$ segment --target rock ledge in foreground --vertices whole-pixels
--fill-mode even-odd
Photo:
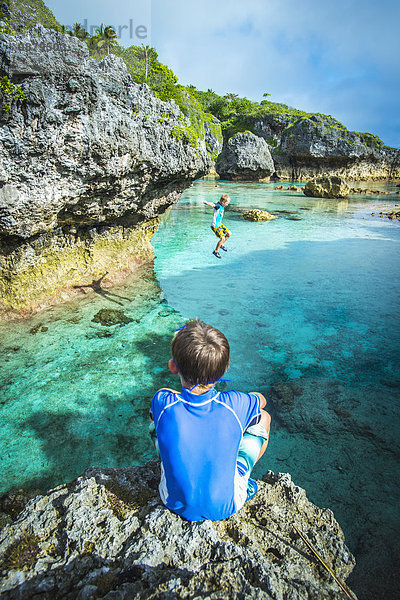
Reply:
[[[121,469],[89,469],[78,479],[31,500],[14,522],[4,527],[0,533],[0,563],[1,575],[0,592],[9,599],[37,597],[50,600],[60,598],[72,600],[169,598],[173,599],[206,598],[336,599],[341,597],[337,585],[323,568],[317,563],[294,530],[293,523],[305,534],[339,578],[346,579],[356,564],[344,542],[343,534],[331,511],[317,507],[308,501],[304,490],[294,485],[289,475],[268,472],[259,483],[259,493],[237,514],[221,522],[188,523],[162,506],[158,495],[159,463],[151,462],[144,466]]]

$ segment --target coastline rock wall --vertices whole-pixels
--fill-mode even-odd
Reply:
[[[233,115],[240,123],[241,119],[255,135],[265,140],[271,153],[274,166],[272,174],[278,178],[297,180],[308,180],[318,176],[337,176],[352,180],[380,180],[400,178],[400,150],[384,146],[377,136],[349,131],[342,124],[332,117],[321,115],[297,118],[289,114],[268,114],[261,118],[241,115]],[[217,163],[217,170],[223,178],[224,172]],[[228,148],[231,139],[225,139],[224,148]]]
[[[303,118],[290,125],[283,130],[278,154],[274,157],[277,173],[280,177],[298,179],[309,179],[316,176],[340,176],[352,180],[387,179],[400,177],[400,151],[393,148],[384,147],[376,137],[368,134],[359,134],[338,126],[334,120],[330,122],[317,115],[307,118]]]
[[[153,255],[149,240],[157,224],[157,219],[194,179],[208,172],[212,163],[203,140],[199,139],[196,148],[175,132],[191,124],[173,101],[161,102],[147,86],[133,83],[122,60],[110,54],[99,63],[88,58],[87,46],[75,38],[39,26],[24,35],[0,35],[0,72],[14,83],[20,85],[26,97],[24,102],[13,101],[10,112],[1,111],[0,128],[2,147],[0,158],[0,292],[3,308],[25,310],[46,301],[49,295],[74,284],[85,283],[108,270],[111,276],[124,269],[130,270],[136,261],[150,260]],[[126,260],[120,254],[123,243]],[[106,247],[106,256],[100,251]]]
[[[354,567],[354,559],[345,545],[342,532],[331,511],[320,509],[307,500],[304,490],[294,485],[289,475],[267,473],[259,484],[259,492],[236,515],[219,522],[189,523],[162,506],[157,490],[160,474],[159,463],[152,462],[143,467],[119,469],[89,469],[78,479],[31,500],[18,517],[0,531],[0,590],[9,600],[39,596],[44,599],[62,598],[68,600],[169,598],[173,599],[210,598],[299,600],[313,598],[334,600],[339,597],[339,588],[332,578],[316,560],[295,531],[293,525],[301,530],[339,578],[346,579]]]

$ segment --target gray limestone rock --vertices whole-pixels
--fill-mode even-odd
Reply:
[[[336,176],[329,177],[325,176],[326,177],[319,177],[307,182],[303,189],[303,191],[306,196],[320,198],[347,198],[350,192],[350,189],[345,180]]]
[[[334,119],[320,115],[314,115],[309,118],[304,117],[299,119],[285,128],[282,133],[278,156],[274,157],[277,167],[277,173],[295,179],[308,178],[318,175],[335,175],[352,179],[362,179],[395,177],[400,175],[400,151],[385,147],[378,138],[368,133],[364,134],[349,131]]]
[[[272,220],[277,218],[276,216],[271,214],[267,211],[265,211],[257,209],[251,209],[253,210],[245,211],[242,215],[245,220],[252,221],[267,221]]]
[[[0,562],[1,574],[0,591],[9,599],[39,596],[44,599],[94,599],[99,598],[128,600],[153,598],[188,599],[243,598],[289,600],[338,598],[338,587],[331,577],[313,557],[296,532],[293,525],[302,531],[339,578],[346,579],[354,566],[354,559],[345,545],[342,532],[331,511],[318,508],[307,500],[305,492],[291,481],[290,475],[267,473],[259,484],[259,492],[237,514],[223,521],[191,523],[172,513],[161,504],[157,490],[160,472],[158,463],[154,462],[145,466],[122,469],[89,469],[78,479],[31,500],[14,522],[5,526],[0,533]]]
[[[241,180],[245,179],[254,180],[258,180],[266,178],[273,174],[275,170],[271,155],[267,144],[263,138],[257,136],[250,132],[236,134],[225,143],[221,153],[218,158],[216,164],[216,170],[222,179],[235,180]]]
[[[266,141],[271,152],[277,177],[287,179],[301,179],[306,180],[319,175],[336,175],[350,179],[359,180],[396,178],[400,177],[400,149],[386,147],[377,137],[367,133],[358,133],[347,130],[340,122],[328,115],[315,114],[307,116],[296,116],[296,111],[285,110],[289,107],[272,107],[270,112],[261,115],[234,114],[231,118],[238,127],[244,126]]]
[[[35,30],[19,36],[0,35],[0,67],[5,75],[18,80],[27,98],[23,106],[14,106],[12,118],[0,127],[3,149],[0,163],[2,183],[0,191],[0,235],[28,238],[62,226],[108,223],[116,224],[120,220],[126,224],[155,217],[165,210],[194,178],[208,171],[211,164],[202,139],[196,149],[174,136],[173,129],[189,124],[174,102],[163,102],[156,98],[147,86],[133,83],[122,60],[110,54],[100,63],[89,59],[86,46],[76,38],[39,26]]]
[[[50,262],[56,259],[62,266],[60,277],[44,285],[53,290],[71,284],[71,269],[75,267],[75,283],[96,275],[96,264],[87,270],[85,257],[78,266],[71,263],[70,255],[75,247],[85,247],[86,256],[97,256],[99,244],[93,251],[94,237],[103,236],[109,248],[110,238],[132,236],[138,225],[152,222],[180,197],[181,192],[196,178],[208,172],[212,163],[206,147],[215,143],[209,130],[195,140],[185,133],[192,124],[173,101],[165,102],[158,99],[146,85],[134,84],[121,58],[109,55],[100,62],[89,59],[86,45],[75,38],[38,25],[35,29],[16,35],[0,35],[0,73],[19,85],[26,96],[26,102],[13,101],[9,112],[2,111],[0,118],[0,136],[2,143],[0,158],[0,294],[10,306],[29,305],[30,299],[26,281],[46,280],[46,272],[55,271]],[[8,295],[10,280],[18,287]],[[106,262],[101,269],[111,271],[113,266]],[[128,269],[127,260],[115,268]],[[136,248],[130,247],[129,254],[134,257]],[[70,254],[66,258],[65,246]]]

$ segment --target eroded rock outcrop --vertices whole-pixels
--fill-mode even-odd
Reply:
[[[265,211],[257,209],[254,209],[249,211],[245,211],[242,216],[245,220],[252,221],[267,221],[272,220],[277,218],[276,216],[271,214],[267,211]]]
[[[87,46],[75,38],[39,26],[33,31],[16,36],[0,35],[0,69],[2,74],[20,85],[26,97],[25,102],[14,102],[9,112],[3,111],[0,123],[2,146],[0,161],[0,296],[5,307],[28,309],[61,288],[89,281],[107,270],[110,274],[133,269],[135,262],[152,258],[152,249],[149,240],[157,225],[157,217],[177,200],[182,192],[195,178],[209,171],[211,160],[206,150],[206,140],[199,138],[195,143],[185,137],[185,128],[191,124],[173,101],[163,102],[156,98],[147,86],[133,83],[122,60],[110,54],[99,63],[88,58]]]
[[[297,179],[306,179],[317,176],[339,176],[354,180],[383,179],[400,176],[400,151],[396,149],[385,147],[378,138],[370,134],[360,134],[348,130],[334,119],[318,115],[314,115],[309,118],[301,118],[284,129],[281,136],[279,152],[274,158],[277,174],[282,177]]]
[[[268,146],[264,139],[255,135],[250,132],[245,132],[236,135],[227,140],[216,162],[216,170],[222,179],[235,180],[258,180],[266,178],[272,175],[275,169]]]
[[[330,177],[327,176],[323,177],[319,177],[307,182],[302,191],[307,197],[325,198],[329,198],[333,199],[338,198],[347,198],[350,192],[350,189],[345,180],[336,176],[332,176]]]
[[[280,111],[276,108],[262,115],[235,114],[229,116],[237,127],[244,127],[265,140],[271,152],[275,168],[275,175],[280,179],[307,180],[317,176],[338,176],[353,180],[376,180],[400,177],[400,150],[385,146],[380,139],[371,134],[350,131],[334,118],[328,115],[312,114],[305,116],[297,116],[295,111],[283,106]]]
[[[221,522],[188,523],[162,506],[158,496],[159,464],[153,461],[145,466],[122,469],[89,469],[77,480],[32,500],[13,523],[5,526],[0,533],[1,592],[9,599],[39,596],[44,599],[91,600],[97,598],[129,600],[166,597],[172,599],[206,598],[303,599],[335,599],[339,597],[337,584],[315,560],[294,529],[293,524],[304,533],[338,576],[345,580],[354,567],[354,559],[345,545],[342,532],[331,511],[319,509],[307,500],[304,490],[293,484],[289,475],[267,473],[259,484],[259,492],[239,513]]]

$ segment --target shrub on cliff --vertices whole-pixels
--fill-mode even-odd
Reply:
[[[224,139],[227,140],[239,133],[243,133],[247,131],[260,135],[258,126],[261,121],[269,123],[273,129],[277,129],[281,133],[286,129],[295,125],[301,120],[305,119],[312,120],[318,125],[324,128],[333,128],[341,131],[343,137],[357,136],[357,141],[367,147],[379,149],[384,147],[382,141],[376,136],[370,133],[363,133],[351,132],[340,122],[332,116],[319,113],[311,113],[291,107],[285,104],[264,99],[260,102],[256,102],[232,93],[221,96],[211,89],[200,91],[191,86],[193,90],[192,92],[205,111],[211,113],[220,120]],[[276,138],[263,135],[271,148],[272,152],[279,152],[278,146],[279,142]]]
[[[62,27],[55,17],[51,10],[46,6],[43,0],[3,0],[3,4],[8,5],[10,14],[10,21],[11,27],[17,31],[21,31],[23,29],[28,29],[39,23],[47,28],[52,28],[61,31]]]
[[[4,114],[10,112],[11,106],[14,102],[22,101],[26,99],[26,97],[20,86],[13,84],[7,76],[3,76],[0,80],[0,120]]]

